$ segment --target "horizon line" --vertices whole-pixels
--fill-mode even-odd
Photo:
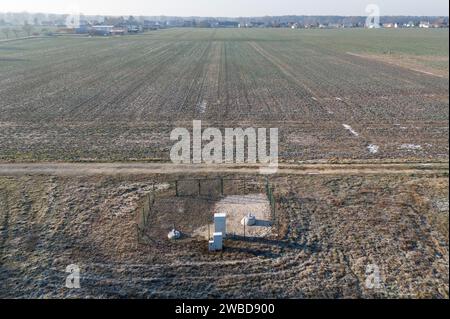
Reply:
[[[289,16],[306,17],[366,17],[366,15],[352,15],[330,14],[293,14],[273,15],[251,16],[200,16],[192,15],[190,16],[172,15],[161,14],[157,15],[149,15],[121,14],[103,14],[99,13],[95,14],[86,14],[80,11],[80,15],[89,16],[95,16],[118,17],[123,16],[146,17],[165,17],[188,18],[216,18],[214,19],[223,18],[237,19],[242,18],[254,18],[277,17],[289,17]],[[19,11],[8,11],[6,12],[0,11],[0,14],[36,14],[59,15],[69,15],[74,13],[61,13],[41,12]],[[380,17],[438,17],[449,18],[449,15],[425,15],[403,14],[387,14],[383,15],[380,15]]]

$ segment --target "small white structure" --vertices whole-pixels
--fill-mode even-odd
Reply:
[[[209,243],[208,248],[209,246],[209,251],[221,251],[223,248],[223,234],[220,232],[215,232],[213,235],[213,240],[210,240]]]
[[[182,234],[178,231],[174,229],[173,230],[169,232],[168,237],[169,240],[175,240],[180,239],[181,235]]]
[[[247,226],[254,226],[256,223],[256,216],[255,216],[250,213],[241,220],[241,224]]]
[[[419,25],[419,28],[430,28],[430,22],[428,21],[421,21]]]
[[[223,238],[226,238],[226,213],[218,213],[214,214],[214,232],[217,233],[222,233]]]

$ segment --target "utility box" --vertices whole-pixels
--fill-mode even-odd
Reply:
[[[250,214],[246,215],[241,221],[241,224],[247,226],[254,226],[256,223],[256,217],[254,215]]]
[[[169,232],[168,237],[168,239],[173,240],[177,240],[181,238],[181,233],[178,231],[174,229],[173,230]]]
[[[213,240],[210,240],[209,243],[209,251],[219,251],[223,250],[223,234],[220,232],[215,232],[213,235]]]
[[[217,213],[215,214],[214,215],[214,232],[217,233],[222,233],[222,237],[225,238],[226,238],[226,213]]]

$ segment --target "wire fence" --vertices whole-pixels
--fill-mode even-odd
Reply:
[[[138,243],[142,243],[146,241],[146,232],[150,218],[151,214],[156,198],[156,192],[154,191],[150,193],[144,198],[139,206],[137,213],[137,233]]]
[[[265,188],[266,178],[260,177],[232,178],[226,177],[216,177],[218,178],[188,179],[178,180],[174,182],[176,195],[178,197],[190,197],[195,196],[215,198],[236,195],[244,195],[257,192],[263,192]]]
[[[257,193],[264,193],[270,205],[270,215],[271,221],[278,233],[277,205],[274,186],[267,177],[256,176],[252,177],[239,178],[227,177],[208,178],[188,179],[181,179],[168,182],[168,188],[163,192],[153,189],[153,191],[143,197],[138,205],[136,213],[137,222],[136,223],[138,243],[143,244],[151,242],[155,242],[151,233],[160,233],[161,230],[155,229],[154,221],[158,219],[159,211],[164,204],[166,209],[173,202],[173,198],[186,199],[192,201],[198,205],[203,209],[207,208],[205,202],[215,202],[228,196],[239,195],[245,195]],[[177,207],[169,207],[173,209]],[[175,227],[175,220],[173,224]]]
[[[275,197],[274,192],[275,189],[273,185],[272,186],[267,178],[266,185],[266,194],[270,204],[271,210],[271,218],[273,222],[277,221],[276,210],[276,201]],[[275,223],[278,224],[278,222]]]

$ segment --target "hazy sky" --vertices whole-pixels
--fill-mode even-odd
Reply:
[[[184,16],[226,16],[231,17],[244,16],[291,15],[366,15],[365,6],[372,3],[378,4],[381,10],[381,15],[443,15],[448,16],[449,6],[448,0],[132,0],[128,1],[124,0],[0,0],[0,12],[19,12],[26,11],[30,12],[63,13],[73,12],[73,7],[78,7],[80,12],[86,14],[117,15],[161,15]]]

